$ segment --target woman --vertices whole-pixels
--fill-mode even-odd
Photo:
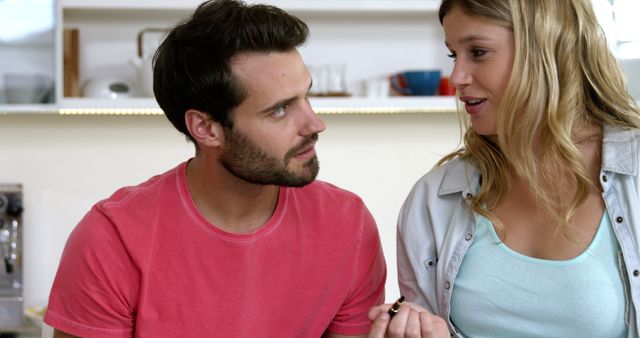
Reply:
[[[622,73],[610,51],[588,0],[443,0],[439,13],[447,46],[455,63],[451,78],[466,113],[464,147],[441,160],[438,166],[417,182],[400,211],[398,233],[398,263],[400,291],[411,303],[404,303],[392,321],[386,313],[389,304],[371,309],[370,318],[375,320],[371,335],[440,337],[457,336],[490,337],[637,337],[640,299],[640,201],[640,114],[627,90]]]

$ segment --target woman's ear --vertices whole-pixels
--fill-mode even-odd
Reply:
[[[221,124],[211,119],[207,113],[192,109],[189,109],[185,114],[185,120],[186,126],[190,134],[195,140],[200,147],[218,147],[222,145],[224,137],[223,128]]]

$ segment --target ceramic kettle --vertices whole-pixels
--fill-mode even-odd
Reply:
[[[153,76],[152,61],[155,49],[145,51],[144,47],[145,43],[144,36],[148,33],[162,33],[163,35],[168,32],[166,29],[156,28],[146,28],[138,32],[137,37],[137,57],[129,61],[137,70],[141,93],[144,96],[154,97],[153,88]]]

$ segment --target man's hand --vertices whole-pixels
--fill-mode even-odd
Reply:
[[[386,337],[393,338],[449,338],[450,336],[446,322],[441,317],[431,314],[425,309],[413,303],[408,302],[404,302],[394,316],[392,320],[388,312],[392,304],[385,304],[374,307],[369,311],[369,319],[373,321],[373,325],[369,334],[369,338],[382,338]]]

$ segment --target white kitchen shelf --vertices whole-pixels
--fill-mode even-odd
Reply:
[[[289,11],[300,12],[373,12],[397,13],[408,12],[436,12],[439,6],[439,0],[267,0],[263,1],[251,0],[247,3],[268,3]],[[203,1],[199,0],[113,0],[109,1],[99,0],[60,0],[60,7],[64,10],[93,10],[97,9],[114,10],[123,10],[184,11],[190,11],[196,8]]]
[[[455,97],[427,97],[402,97],[380,98],[313,98],[309,99],[315,111],[320,114],[382,114],[405,113],[451,113],[456,112]],[[119,100],[80,98],[76,99],[64,99],[56,112],[65,115],[159,115],[163,114],[154,99],[148,98],[139,98]]]
[[[13,114],[33,113],[35,114],[48,113],[46,114],[58,112],[59,106],[54,104],[4,104],[0,103],[0,115]]]
[[[456,111],[455,97],[451,96],[417,96],[415,97],[400,97],[378,98],[311,98],[310,101],[315,111],[320,114],[377,114],[410,113],[452,113]]]

